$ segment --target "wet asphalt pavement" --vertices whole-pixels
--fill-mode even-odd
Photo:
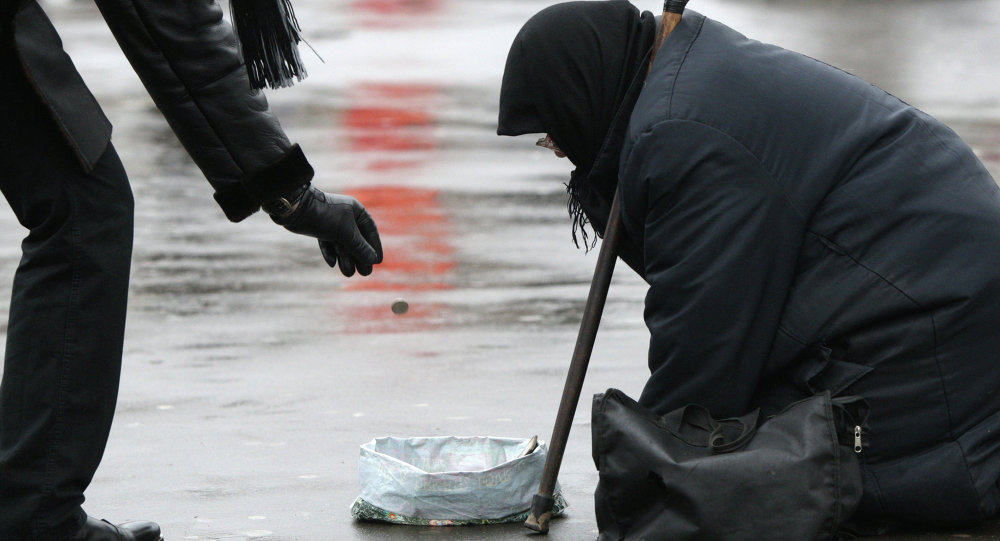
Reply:
[[[314,241],[287,233],[259,215],[235,226],[227,222],[211,197],[211,191],[146,96],[89,1],[62,0],[45,2],[75,61],[115,125],[115,143],[132,178],[137,207],[136,244],[119,408],[107,453],[88,495],[87,511],[113,520],[152,519],[161,523],[166,539],[239,540],[521,539],[529,535],[521,526],[426,528],[354,523],[347,510],[357,493],[358,446],[378,436],[484,435],[548,439],[596,257],[572,246],[562,183],[568,178],[568,164],[535,147],[531,137],[499,138],[494,135],[499,82],[508,45],[521,24],[548,1],[518,0],[296,0],[295,5],[307,38],[326,63],[304,50],[311,77],[297,87],[268,94],[291,139],[300,143],[317,170],[319,188],[353,194],[364,202],[379,224],[387,258],[371,277],[346,279],[323,263]],[[1000,0],[904,1],[694,0],[690,7],[756,38],[803,52],[866,78],[947,122],[972,145],[997,179],[1000,172]],[[547,536],[555,541],[595,538],[592,492],[598,478],[590,457],[589,396],[612,386],[637,396],[645,377],[644,283],[621,265],[613,285],[560,478],[571,507]],[[0,283],[8,284],[19,257],[20,228],[5,206],[0,211]],[[917,534],[886,539],[1000,539],[1000,527],[993,525],[976,532]],[[396,316],[389,307],[399,296],[409,301],[410,312]],[[635,0],[642,9],[657,10],[659,2]]]

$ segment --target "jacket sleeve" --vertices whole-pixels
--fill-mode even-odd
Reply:
[[[223,18],[222,9],[215,0],[95,0],[98,7],[126,56],[154,101],[183,145],[215,189],[215,198],[231,221],[239,221],[258,210],[260,202],[277,196],[310,180],[313,172],[299,147],[290,143],[261,91],[252,89],[239,53],[232,28]]]
[[[777,183],[746,148],[723,133],[697,122],[673,120],[659,124],[638,138],[622,169],[625,226],[643,238],[645,276],[650,285],[645,302],[645,320],[650,332],[649,365],[651,374],[639,402],[660,414],[690,403],[703,404],[716,416],[738,416],[752,408],[752,400],[763,371],[793,277],[799,250],[806,225]]]

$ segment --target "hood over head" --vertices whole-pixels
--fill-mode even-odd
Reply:
[[[498,129],[498,135],[548,134],[576,167],[567,186],[570,196],[569,208],[574,220],[573,235],[588,222],[588,207],[609,207],[617,182],[618,156],[622,139],[607,140],[623,109],[626,123],[645,75],[648,56],[656,30],[655,16],[649,12],[642,13],[627,0],[565,2],[545,8],[527,21],[515,38],[507,59],[501,87]],[[583,230],[584,244],[588,237]]]

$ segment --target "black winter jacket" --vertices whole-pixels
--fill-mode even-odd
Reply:
[[[859,514],[947,525],[973,524],[994,515],[1000,507],[1000,301],[1000,190],[970,148],[940,122],[864,81],[813,59],[750,39],[694,12],[688,12],[657,56],[631,116],[621,152],[620,185],[626,234],[642,246],[644,275],[650,285],[645,305],[651,375],[640,402],[661,413],[692,402],[704,404],[719,416],[737,415],[759,405],[769,413],[820,390],[864,396],[872,407],[863,461],[865,494]]]
[[[251,89],[230,24],[224,21],[221,7],[213,0],[95,0],[112,33],[156,104],[190,155],[215,189],[215,197],[230,221],[239,221],[256,211],[261,201],[270,199],[310,180],[313,173],[300,148],[290,142],[272,113],[262,92]],[[36,0],[22,1],[4,31],[1,47],[15,46],[30,80],[50,111],[85,169],[91,169],[106,149],[111,137],[111,125],[65,52],[58,34]]]

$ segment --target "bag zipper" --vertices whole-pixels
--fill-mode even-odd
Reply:
[[[853,450],[855,454],[860,454],[863,452],[864,444],[863,438],[864,434],[864,428],[866,424],[869,413],[867,403],[861,396],[846,396],[832,399],[833,406],[844,416],[841,419],[841,426],[845,428],[853,426]]]

